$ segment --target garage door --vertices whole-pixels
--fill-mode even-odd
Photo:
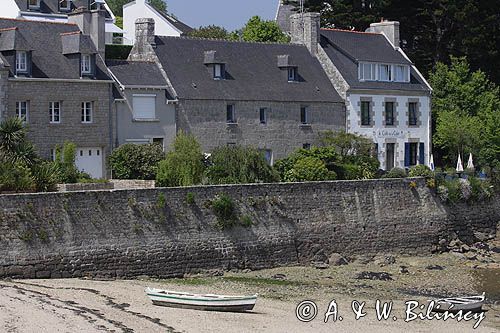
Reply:
[[[96,179],[103,178],[103,163],[102,148],[77,148],[76,155],[75,163],[78,170],[88,173],[91,177]]]

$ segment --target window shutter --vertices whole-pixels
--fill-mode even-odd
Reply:
[[[424,165],[425,165],[425,147],[424,143],[420,143],[419,150],[419,164]]]
[[[405,143],[405,156],[404,163],[405,167],[409,167],[410,165],[410,143]]]
[[[134,119],[155,119],[155,96],[133,96],[133,113]]]

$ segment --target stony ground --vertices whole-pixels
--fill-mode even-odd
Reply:
[[[153,280],[146,278],[129,281],[103,281],[76,279],[54,280],[30,280],[0,281],[0,332],[260,332],[356,332],[369,330],[375,332],[470,332],[477,320],[461,321],[416,320],[409,323],[405,322],[405,301],[414,299],[422,302],[439,296],[474,294],[486,291],[488,298],[485,317],[476,332],[500,332],[500,254],[490,253],[488,260],[471,259],[469,253],[448,253],[424,258],[383,255],[375,257],[344,258],[350,262],[346,265],[334,266],[334,261],[342,262],[343,258],[332,258],[330,267],[291,267],[266,270],[227,273],[219,277],[216,271],[210,276],[194,276],[183,279],[165,280]],[[144,293],[145,286],[151,286],[182,291],[205,292],[228,294],[259,294],[259,300],[253,312],[241,314],[235,313],[222,313],[166,308],[151,305]],[[314,301],[318,308],[317,318],[307,323],[300,322],[296,317],[295,312],[298,303],[306,299]],[[394,308],[389,320],[378,321],[375,317],[375,299],[387,302],[394,301]],[[336,300],[342,321],[323,323],[324,315],[332,299]],[[367,315],[356,322],[351,307],[352,300],[366,303],[364,309]],[[368,278],[376,273],[387,280],[358,279],[363,271]]]

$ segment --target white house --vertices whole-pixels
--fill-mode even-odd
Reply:
[[[1,6],[0,17],[7,18],[22,19],[38,21],[68,23],[68,13],[78,8],[82,7],[89,9],[103,8],[106,12],[105,24],[106,38],[106,44],[113,44],[113,34],[117,33],[121,34],[124,31],[115,25],[116,20],[114,15],[104,0],[16,0],[1,0]]]
[[[346,131],[364,136],[373,140],[376,152],[382,169],[389,170],[395,167],[406,168],[419,164],[429,165],[431,146],[431,87],[400,47],[399,22],[384,21],[372,24],[366,32],[348,31],[337,29],[320,29],[320,15],[316,13],[291,14],[289,24],[293,43],[304,43],[314,56],[318,58],[333,85],[346,103]]]
[[[135,39],[135,23],[138,18],[152,18],[155,22],[155,30],[154,34],[158,36],[171,36],[178,37],[192,30],[192,28],[167,13],[159,11],[149,4],[149,0],[136,0],[128,3],[123,6],[123,16],[124,44],[134,45]]]

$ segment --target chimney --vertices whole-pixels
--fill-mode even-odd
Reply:
[[[155,22],[153,18],[138,18],[135,22],[135,42],[132,50],[129,56],[129,60],[135,60],[154,61],[155,57],[155,53],[154,49],[156,45],[155,42]]]
[[[104,9],[88,10],[83,7],[81,7],[68,14],[68,22],[71,23],[77,24],[83,35],[88,35],[91,39],[96,47],[98,52],[104,60],[105,56],[105,18],[106,12]]]
[[[388,38],[395,48],[400,48],[400,23],[396,21],[386,21],[382,19],[382,21],[378,23],[374,23],[370,24],[370,27],[366,30],[367,32],[382,33]]]
[[[299,13],[291,15],[290,19],[291,41],[292,43],[305,45],[309,50],[313,56],[316,56],[318,51],[318,47],[320,40],[320,13]]]

